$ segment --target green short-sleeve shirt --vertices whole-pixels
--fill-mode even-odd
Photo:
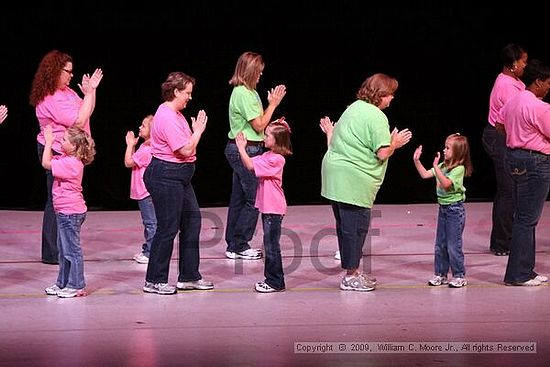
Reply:
[[[230,130],[227,136],[231,139],[234,139],[237,134],[242,131],[247,139],[251,141],[263,141],[263,132],[257,133],[250,124],[250,121],[263,114],[263,109],[261,100],[256,90],[251,90],[242,85],[239,86],[235,86],[230,97],[229,108],[229,116]]]
[[[361,100],[357,100],[348,107],[335,125],[331,142],[322,162],[322,184],[321,195],[326,198],[332,200],[368,208],[372,207],[377,194],[383,181],[387,167],[387,160],[381,162],[375,153],[381,148],[390,145],[391,139],[388,120],[385,114],[376,106]]]
[[[436,191],[438,199],[438,203],[442,205],[447,205],[455,203],[461,201],[465,201],[465,193],[466,189],[463,184],[465,169],[463,165],[456,166],[452,170],[448,170],[444,163],[441,163],[438,165],[442,172],[445,177],[452,181],[452,187],[447,191],[440,186],[439,181],[435,175],[435,171],[432,167],[431,171],[434,175],[436,177],[437,183]]]

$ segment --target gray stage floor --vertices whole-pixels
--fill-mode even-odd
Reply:
[[[223,239],[226,208],[208,208],[203,210],[201,269],[203,277],[215,283],[215,290],[180,292],[172,297],[142,293],[146,265],[137,264],[130,258],[141,249],[142,227],[138,211],[114,212],[90,212],[82,230],[88,297],[61,299],[43,294],[43,288],[55,282],[58,267],[39,262],[41,212],[0,211],[0,366],[378,366],[548,366],[550,358],[550,287],[507,287],[502,283],[507,257],[495,257],[488,250],[491,203],[468,203],[464,242],[468,286],[461,289],[428,286],[426,282],[433,273],[433,247],[437,208],[435,204],[375,206],[370,241],[365,250],[373,255],[365,258],[365,269],[371,268],[379,283],[376,291],[365,293],[340,291],[338,287],[342,274],[339,262],[333,259],[336,244],[332,214],[329,206],[291,206],[283,222],[284,234],[282,242],[287,292],[261,295],[253,291],[253,283],[263,279],[263,261],[231,261],[224,257],[225,245]],[[546,207],[537,232],[537,273],[550,275],[550,208]],[[177,275],[177,254],[175,250],[170,272],[170,283],[175,284]],[[261,247],[262,234],[260,224],[252,247]],[[510,350],[519,345],[535,349],[521,352]],[[318,353],[307,353],[308,346]]]

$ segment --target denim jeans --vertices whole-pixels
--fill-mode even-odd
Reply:
[[[453,277],[464,278],[465,274],[463,246],[462,236],[465,225],[465,210],[463,202],[446,205],[439,205],[438,220],[437,224],[435,248],[434,261],[434,271],[436,275],[447,276],[450,267]]]
[[[151,247],[152,241],[156,231],[157,223],[155,214],[155,210],[151,196],[146,196],[148,197],[138,200],[138,204],[140,211],[142,220],[144,227],[144,236],[145,242],[142,246],[142,252],[145,256],[150,257]]]
[[[263,239],[265,254],[265,266],[264,270],[265,282],[266,283],[273,288],[280,290],[285,289],[284,275],[282,261],[280,242],[281,232],[281,226],[283,215],[275,214],[262,214],[263,230],[264,234]]]
[[[54,179],[51,170],[45,170],[46,178],[46,189],[47,197],[44,209],[42,227],[41,261],[45,263],[55,264],[58,263],[59,251],[58,253],[57,233],[56,214],[53,207],[52,196],[52,188]],[[44,145],[37,143],[37,151],[40,164],[41,164],[44,150]],[[58,155],[59,153],[52,151],[53,155]]]
[[[369,230],[371,215],[371,209],[334,201],[332,201],[332,208],[336,223],[336,230],[339,248],[341,256],[341,266],[343,269],[350,270],[358,269],[362,255],[363,247]]]
[[[253,171],[246,168],[243,164],[238,151],[236,144],[232,142],[228,142],[225,149],[225,156],[233,171],[232,182],[232,189],[229,203],[225,237],[227,245],[227,251],[234,252],[241,252],[250,248],[249,242],[253,237],[256,228],[259,212],[255,207],[255,203],[258,180]],[[256,156],[263,153],[263,146],[247,146],[246,151],[250,157]]]
[[[508,283],[524,282],[534,278],[538,274],[534,271],[536,251],[535,230],[542,213],[544,205],[548,195],[550,186],[550,155],[543,154],[519,149],[507,149],[506,163],[512,178],[516,212],[514,218],[510,251],[504,281]]]
[[[510,175],[504,164],[506,151],[506,145],[505,136],[497,131],[493,126],[488,123],[483,132],[482,140],[483,146],[486,152],[492,160],[494,168],[496,181],[496,192],[493,200],[492,215],[492,227],[490,239],[490,249],[496,252],[504,252],[509,251],[512,234],[512,230],[514,211],[514,203],[512,191],[512,180]]]
[[[81,247],[80,238],[81,227],[86,218],[86,213],[76,214],[68,214],[56,213],[57,221],[57,237],[59,252],[59,272],[56,284],[59,288],[63,288],[67,287],[75,289],[81,289],[85,288],[83,251]]]
[[[153,238],[146,276],[146,281],[154,283],[168,283],[169,268],[174,245],[174,240],[179,230],[179,273],[178,282],[196,281],[200,279],[199,266],[200,261],[199,248],[199,238],[201,227],[201,214],[191,182],[195,168],[194,163],[174,163],[153,158],[146,170],[144,176],[144,182],[148,191],[151,195],[157,220],[157,229]]]

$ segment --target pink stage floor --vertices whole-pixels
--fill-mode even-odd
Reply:
[[[433,247],[437,206],[433,204],[375,206],[369,247],[372,256],[366,257],[365,268],[371,267],[380,284],[375,291],[366,293],[339,291],[338,286],[343,273],[333,255],[337,247],[330,206],[291,206],[284,220],[282,244],[287,292],[260,295],[252,290],[254,282],[263,280],[263,261],[238,261],[226,259],[223,237],[226,208],[203,209],[201,272],[204,278],[215,283],[215,290],[180,292],[172,297],[142,293],[146,265],[137,264],[130,258],[141,249],[142,228],[138,211],[114,212],[90,212],[82,230],[88,297],[61,299],[43,294],[43,288],[55,282],[58,266],[40,263],[40,240],[41,212],[0,211],[0,366],[383,366],[548,366],[550,359],[550,287],[508,287],[502,283],[507,257],[495,257],[488,250],[491,203],[468,203],[464,242],[468,286],[460,289],[428,286],[426,282],[433,274]],[[550,275],[550,208],[546,207],[537,232],[537,273]],[[177,275],[176,250],[170,272],[170,283],[175,284]],[[252,246],[261,247],[261,225]],[[523,352],[511,349],[526,346]]]

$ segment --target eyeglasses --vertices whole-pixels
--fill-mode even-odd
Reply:
[[[70,75],[73,75],[73,70],[61,69],[66,72]]]

